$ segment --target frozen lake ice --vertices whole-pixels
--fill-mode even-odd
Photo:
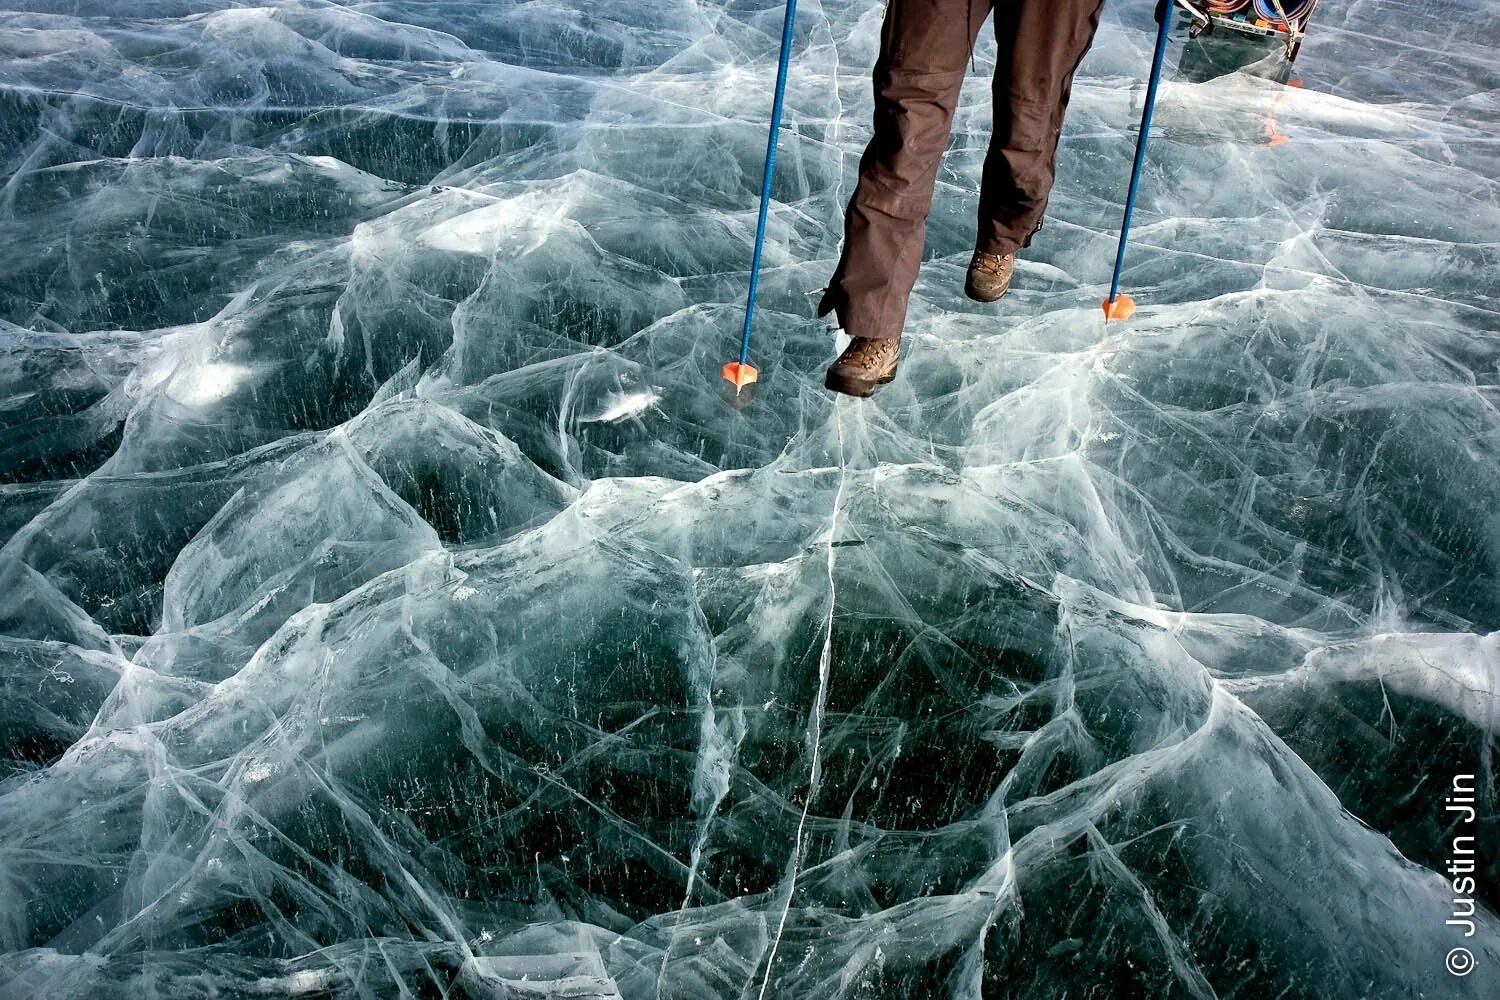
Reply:
[[[717,373],[736,351],[783,7],[767,0],[0,1],[0,997],[446,996],[479,998],[1490,997],[1500,992],[1500,820],[1494,764],[1500,697],[1500,14],[1493,0],[1323,1],[1289,87],[1271,49],[1219,37],[1172,43],[1124,283],[1142,310],[1126,325],[1100,319],[1155,30],[1149,3],[1112,2],[1075,88],[1048,220],[1002,304],[981,308],[961,296],[988,122],[994,43],[984,32],[940,180],[900,378],[868,402],[830,396],[820,385],[837,340],[812,311],[839,251],[841,215],[867,135],[879,2],[802,0],[753,352],[763,380],[735,401]]]

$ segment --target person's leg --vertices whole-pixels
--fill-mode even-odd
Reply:
[[[858,183],[846,211],[842,256],[818,309],[819,316],[835,310],[843,330],[856,338],[899,338],[904,325],[908,299],[917,276],[940,158],[944,150],[973,43],[989,12],[991,0],[888,0],[881,36],[881,50],[874,72],[875,107],[873,136],[861,160]]]
[[[1009,254],[1028,245],[1041,223],[1054,178],[1057,146],[1075,71],[1091,45],[1099,23],[1102,0],[996,0],[995,25],[999,51],[994,81],[993,130],[982,177],[976,249],[991,254]]]

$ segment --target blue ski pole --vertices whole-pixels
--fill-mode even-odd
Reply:
[[[725,379],[735,385],[737,394],[744,386],[757,381],[759,371],[748,363],[754,309],[758,288],[759,268],[763,252],[780,125],[782,117],[787,77],[791,53],[796,5],[796,0],[788,0],[783,27],[779,61],[763,175],[758,219],[738,361],[726,362],[721,373]]]
[[[1135,302],[1131,297],[1119,294],[1119,285],[1124,262],[1131,220],[1145,158],[1145,154],[1168,38],[1175,11],[1175,0],[1170,0],[1164,5],[1158,33],[1134,160],[1124,211],[1119,242],[1109,296],[1102,305],[1106,320],[1117,319],[1128,320],[1135,310]]]

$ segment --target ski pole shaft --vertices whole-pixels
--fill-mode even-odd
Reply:
[[[1131,221],[1145,159],[1145,154],[1170,30],[1173,22],[1175,2],[1167,2],[1165,6],[1159,28],[1128,191],[1124,209],[1119,242],[1108,302],[1113,302],[1118,295]]]
[[[783,112],[786,85],[792,45],[796,0],[788,0],[784,20],[779,61],[762,182],[759,211],[739,357],[739,364],[747,364],[758,284],[759,268],[763,252],[780,125]]]

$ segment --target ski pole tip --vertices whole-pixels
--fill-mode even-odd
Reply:
[[[1102,307],[1106,322],[1113,320],[1128,320],[1134,314],[1136,305],[1133,299],[1127,295],[1119,295],[1111,299],[1106,300],[1102,303]]]
[[[722,377],[735,386],[737,393],[747,385],[754,383],[758,380],[758,371],[752,364],[737,362],[727,362],[721,370]]]

